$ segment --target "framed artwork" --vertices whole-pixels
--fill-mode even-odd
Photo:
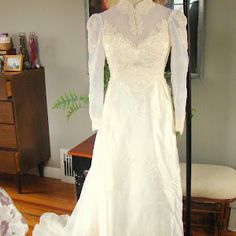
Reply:
[[[21,55],[5,55],[4,58],[4,71],[11,71],[18,72],[22,71],[23,67],[23,56]]]

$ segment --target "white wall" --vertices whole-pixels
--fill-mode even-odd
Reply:
[[[235,16],[236,8],[236,0],[230,0],[224,1],[218,0],[208,0],[206,3],[206,35],[205,39],[206,43],[205,48],[205,78],[202,80],[195,80],[192,82],[193,106],[198,110],[193,119],[193,162],[211,163],[227,165],[236,168],[236,80],[236,20]]]
[[[87,109],[82,110],[68,122],[67,122],[63,112],[51,109],[55,100],[66,92],[71,90],[76,92],[81,95],[87,95],[88,91],[87,59],[85,17],[84,0],[72,0],[68,1],[64,0],[42,0],[38,1],[26,0],[22,1],[14,0],[8,1],[0,0],[0,32],[8,32],[11,34],[16,34],[20,32],[26,32],[28,34],[32,31],[38,35],[40,54],[41,61],[46,71],[46,81],[49,123],[50,129],[51,151],[52,157],[47,166],[59,167],[59,148],[71,148],[87,137],[91,132],[91,124]]]

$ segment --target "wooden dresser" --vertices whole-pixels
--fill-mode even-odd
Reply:
[[[0,73],[0,173],[15,174],[16,183],[18,192],[21,192],[21,175],[25,172],[38,165],[40,176],[43,176],[44,163],[49,159],[50,155],[49,134],[47,108],[46,100],[45,77],[44,68],[40,68],[38,69],[19,72]]]

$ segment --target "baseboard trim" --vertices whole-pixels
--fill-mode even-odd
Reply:
[[[44,169],[44,176],[49,178],[60,179],[61,179],[60,172],[60,168],[51,167],[45,166]],[[33,169],[26,173],[39,176],[38,170],[39,169],[35,168]]]

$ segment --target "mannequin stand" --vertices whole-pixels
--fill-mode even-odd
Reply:
[[[187,92],[188,96],[187,96],[186,117],[186,167],[186,216],[185,223],[186,221],[185,228],[185,236],[191,236],[191,185],[191,173],[192,153],[192,142],[191,121],[192,116],[191,105],[191,77],[189,72],[188,70],[187,77]],[[189,1],[190,0],[183,0],[183,5],[184,13],[188,21]],[[187,32],[189,32],[189,25],[187,25]],[[188,38],[188,46],[189,44],[189,36]],[[190,56],[189,54],[189,58],[191,58]]]

